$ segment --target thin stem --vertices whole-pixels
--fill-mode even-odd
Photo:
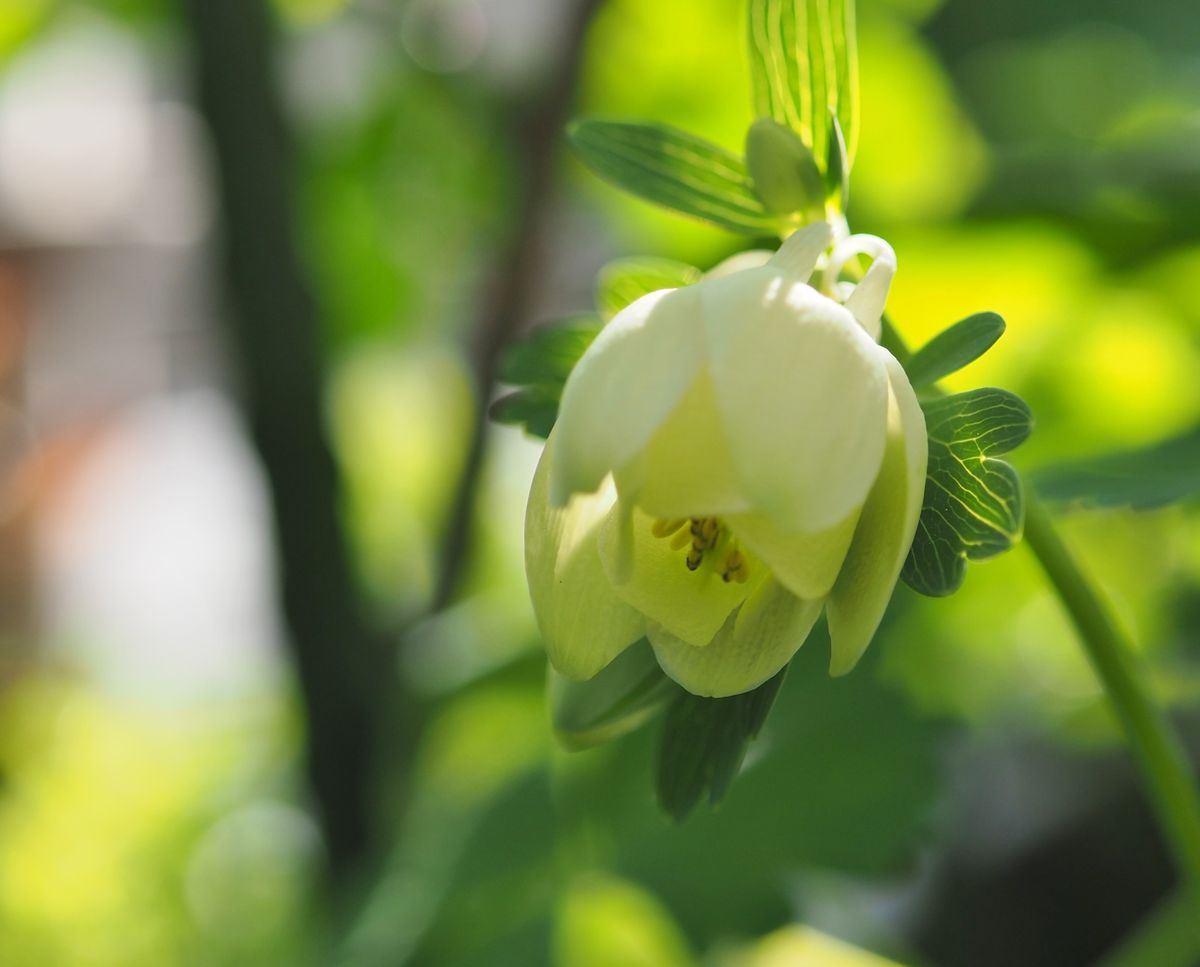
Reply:
[[[1054,528],[1048,512],[1027,484],[1025,538],[1076,626],[1082,642],[1108,696],[1120,718],[1141,765],[1153,805],[1186,885],[1200,890],[1200,797],[1184,750],[1143,680],[1131,645],[1118,629],[1110,610],[1078,566]]]
[[[1200,960],[1200,919],[1197,915],[1198,897],[1191,890],[1170,897],[1154,910],[1111,952],[1098,963],[1097,967],[1192,967]]]

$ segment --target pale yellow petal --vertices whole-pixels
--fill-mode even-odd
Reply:
[[[647,634],[663,670],[683,687],[694,694],[709,697],[724,697],[749,691],[771,678],[787,663],[806,639],[821,612],[822,602],[798,599],[776,581],[763,582],[739,610],[728,618],[709,644],[697,647],[652,624]]]
[[[615,592],[630,606],[681,639],[701,646],[710,641],[729,615],[768,575],[761,565],[750,568],[747,582],[724,581],[718,566],[721,559],[720,548],[708,552],[698,570],[689,570],[686,564],[687,546],[673,548],[671,536],[657,537],[651,532],[655,521],[639,508],[631,508],[623,502],[611,512],[599,538],[600,559]]]
[[[658,430],[638,459],[617,480],[622,496],[636,496],[637,504],[650,515],[669,518],[720,515],[747,510],[750,505],[737,476],[711,379],[706,371],[701,371],[676,409]]]
[[[625,464],[643,447],[676,406],[693,381],[702,357],[702,336],[699,318],[699,297],[693,287],[649,293],[624,309],[603,329],[575,367],[564,387],[557,423],[560,442],[551,465],[550,499],[556,505],[562,505],[571,493],[593,493],[608,474]]]
[[[738,477],[754,506],[790,531],[818,532],[838,525],[862,504],[880,468],[887,422],[887,375],[875,344],[845,309],[805,284],[789,282],[767,267],[694,287],[704,295],[704,318],[710,368]]]
[[[823,598],[834,584],[854,534],[859,514],[857,508],[841,522],[825,530],[809,533],[788,531],[780,528],[774,520],[761,513],[733,514],[724,519],[742,543],[767,566],[779,581],[796,596],[810,599]]]
[[[615,593],[606,577],[598,553],[598,535],[614,503],[615,493],[610,482],[594,495],[576,495],[565,508],[552,508],[548,502],[549,467],[558,434],[557,429],[548,441],[533,478],[525,520],[525,566],[534,613],[552,665],[565,677],[578,680],[589,679],[645,632],[646,619]]]
[[[923,414],[902,367],[884,349],[879,350],[886,358],[891,387],[887,446],[879,477],[869,495],[845,561],[828,600],[828,621],[832,645],[831,674],[840,675],[852,669],[868,646],[883,617],[912,542],[920,514],[925,484],[928,445]]]

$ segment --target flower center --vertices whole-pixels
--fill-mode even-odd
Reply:
[[[718,517],[691,517],[693,518],[656,519],[652,527],[653,536],[660,538],[671,538],[671,548],[676,551],[688,547],[684,560],[687,569],[696,572],[706,560],[719,563],[716,567],[724,582],[746,583],[749,576],[749,562],[738,546],[736,540]]]

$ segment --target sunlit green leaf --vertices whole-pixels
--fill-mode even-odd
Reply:
[[[1043,468],[1033,474],[1034,487],[1043,497],[1054,503],[1149,509],[1200,496],[1200,427],[1186,433],[1151,446]]]
[[[777,234],[781,225],[780,220],[766,211],[752,189],[745,164],[737,155],[695,136],[665,125],[626,121],[581,120],[569,127],[568,138],[577,155],[600,176],[621,188],[654,203],[733,231],[751,235]]]
[[[746,141],[746,161],[755,192],[769,211],[780,215],[802,212],[813,218],[820,218],[824,210],[825,188],[823,178],[811,151],[794,131],[769,118],[760,118],[749,129]]]
[[[964,367],[984,354],[1005,331],[1005,322],[997,313],[981,312],[963,319],[936,336],[912,356],[904,367],[913,387],[927,386]]]
[[[614,316],[621,310],[646,294],[666,288],[678,288],[698,282],[703,274],[700,269],[686,263],[664,258],[644,257],[632,257],[609,262],[600,272],[597,279],[596,300],[598,310],[606,319]]]
[[[1007,550],[1018,540],[1023,528],[1023,500],[1020,477],[1012,466],[994,458],[1015,448],[1027,438],[1033,424],[1027,404],[1010,392],[994,388],[984,388],[923,403],[929,439],[929,460],[924,500],[916,535],[902,573],[905,582],[922,594],[940,597],[954,592],[964,580],[966,560],[981,560]]]
[[[840,210],[845,212],[849,199],[849,181],[850,165],[845,138],[835,112],[830,111],[829,124],[829,141],[824,176],[828,198],[836,198]]]
[[[858,74],[854,0],[749,0],[747,25],[755,109],[758,116],[769,117],[797,132],[820,162],[827,165],[830,131],[827,119],[830,108],[835,112],[846,142],[847,171],[853,161],[858,138],[859,114]]]
[[[610,741],[639,727],[653,717],[679,689],[661,670],[648,643],[643,639],[620,655],[594,678],[584,682],[573,682],[550,670],[549,695],[552,723],[562,743],[570,749],[580,749]]]
[[[714,805],[721,799],[740,768],[750,741],[758,734],[772,706],[786,674],[786,667],[768,681],[750,692],[726,698],[702,698],[683,691],[667,712],[657,765],[657,789],[660,806],[674,819],[683,820],[705,794]]]

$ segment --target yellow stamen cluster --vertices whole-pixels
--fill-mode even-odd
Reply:
[[[717,517],[695,517],[693,518],[657,519],[652,526],[653,536],[660,538],[671,537],[671,550],[679,550],[690,544],[684,561],[689,571],[696,571],[704,561],[706,553],[717,550],[719,544],[724,556],[719,571],[724,582],[744,583],[748,579],[749,563],[737,546],[736,542]]]

